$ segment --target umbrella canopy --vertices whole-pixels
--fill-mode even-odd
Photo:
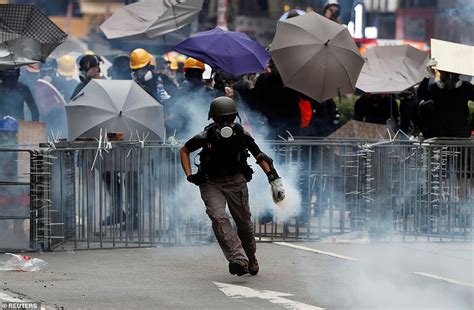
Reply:
[[[137,84],[133,81],[129,80],[105,80],[93,79],[87,85],[66,107],[68,123],[69,140],[72,141],[79,137],[98,137],[100,133],[100,128],[105,129],[109,132],[120,132],[124,133],[125,139],[129,139],[132,135],[135,136],[137,131],[140,136],[149,133],[148,140],[163,140],[165,137],[164,118],[163,107],[152,97]]]
[[[179,44],[173,49],[178,52],[206,63],[215,68],[219,68],[226,72],[237,75],[260,72],[264,70],[270,58],[268,52],[255,41],[250,38],[244,33],[238,32],[226,31],[217,27],[211,30],[197,33]]]
[[[202,8],[203,0],[145,0],[125,6],[118,10],[101,25],[100,27],[108,39],[124,38],[139,39],[152,39],[169,33],[179,29],[191,23],[197,16]]]
[[[6,4],[0,6],[0,70],[13,68],[22,65],[40,62],[44,62],[54,49],[66,40],[67,35],[34,5]]]
[[[339,93],[343,94],[353,92],[359,74],[364,62],[360,55],[352,37],[346,28],[314,12],[308,12],[306,14],[279,22],[275,36],[271,46],[270,53],[286,87],[294,89],[320,102],[327,100]]]
[[[74,57],[78,57],[84,54],[88,49],[88,48],[87,44],[79,39],[70,37],[69,37],[49,55],[49,57],[57,59],[61,57],[66,55],[70,55]]]
[[[380,93],[391,92],[389,93],[401,92],[419,83],[423,79],[427,61],[429,55],[409,45],[400,45],[398,46],[376,46],[369,49],[365,54],[366,61],[359,76],[356,87],[364,92],[375,93]]]

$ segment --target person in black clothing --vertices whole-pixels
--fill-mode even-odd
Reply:
[[[298,134],[300,129],[300,112],[298,104],[299,100],[299,93],[296,91],[284,86],[282,79],[274,63],[271,60],[269,66],[270,71],[260,75],[257,79],[255,86],[253,90],[254,96],[254,100],[251,104],[250,108],[260,113],[267,118],[268,124],[271,130],[267,138],[270,139],[278,139],[278,136],[287,137],[287,130],[294,135]]]
[[[0,88],[0,117],[9,115],[17,120],[25,120],[24,109],[24,104],[26,104],[31,113],[32,121],[39,121],[39,111],[30,89],[25,85],[19,82],[18,81],[20,74],[20,70],[18,69],[11,69],[3,71],[0,71],[0,78],[2,81]]]
[[[101,57],[94,55],[85,55],[80,59],[79,64],[79,72],[80,72],[79,76],[81,83],[77,85],[70,99],[72,99],[81,92],[82,89],[88,84],[91,79],[100,79],[100,64],[102,61]]]
[[[130,80],[132,79],[132,75],[130,67],[130,57],[125,55],[121,55],[114,58],[112,65],[108,70],[108,76],[113,80]]]
[[[158,81],[158,77],[152,64],[152,56],[145,50],[141,48],[133,50],[130,56],[130,67],[131,71],[132,79],[138,84],[149,94],[156,100],[158,101],[158,95],[157,91]]]
[[[325,101],[321,103],[314,100],[305,96],[301,96],[301,99],[306,100],[311,103],[312,112],[311,119],[306,127],[300,126],[302,127],[300,133],[301,136],[326,137],[335,131],[338,127],[340,116],[339,111],[334,100],[330,99]]]
[[[397,103],[394,97],[390,94],[386,93],[378,94],[365,93],[356,100],[354,108],[354,115],[353,119],[359,121],[378,124],[387,124],[387,120],[392,119],[396,123],[398,123],[399,113]]]
[[[249,207],[247,182],[251,180],[253,172],[247,163],[248,151],[253,155],[262,169],[266,173],[272,189],[273,201],[278,202],[285,198],[285,193],[281,179],[273,166],[273,160],[261,151],[250,134],[246,132],[240,124],[234,122],[239,113],[233,100],[227,97],[217,97],[211,103],[208,117],[213,119],[213,123],[207,126],[204,131],[187,141],[180,151],[180,157],[182,166],[188,181],[199,186],[202,198],[206,206],[206,212],[211,220],[214,233],[223,252],[229,263],[229,272],[239,276],[249,273],[255,276],[260,269],[255,255],[256,249],[254,230]],[[190,158],[190,153],[201,149],[199,170],[196,174],[192,174]],[[237,227],[237,232],[233,229],[230,219],[225,210],[227,205]]]
[[[400,128],[405,134],[410,135],[418,131],[419,127],[418,110],[418,101],[415,93],[413,88],[411,88],[399,94],[398,97],[400,101]]]
[[[470,114],[468,105],[468,101],[474,101],[474,86],[468,82],[460,80],[458,74],[442,71],[440,71],[440,81],[430,84],[428,76],[422,81],[418,89],[417,95],[419,100],[424,100],[420,104],[419,110],[420,116],[421,130],[425,138],[438,137],[470,137],[471,130],[469,124],[469,120]]]

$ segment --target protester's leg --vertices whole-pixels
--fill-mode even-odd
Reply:
[[[254,226],[251,220],[251,214],[249,206],[249,197],[246,179],[241,175],[237,175],[226,187],[226,197],[231,214],[237,226],[237,232],[242,244],[248,258],[248,272],[253,275],[257,274],[259,270],[259,265],[255,255],[256,251],[256,245],[254,233]]]
[[[243,248],[241,242],[233,228],[228,215],[225,211],[226,205],[226,199],[221,189],[219,184],[211,182],[207,182],[200,186],[201,196],[206,206],[206,212],[211,220],[214,233],[225,256],[228,261],[241,260],[248,261]]]
[[[235,179],[228,183],[225,189],[225,196],[232,216],[237,226],[237,232],[243,247],[248,258],[255,257],[256,245],[254,233],[254,226],[251,220],[251,214],[249,206],[249,197],[248,190],[245,178],[241,175],[237,175]]]

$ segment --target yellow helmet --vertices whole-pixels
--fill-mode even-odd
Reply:
[[[144,67],[150,63],[150,56],[146,50],[141,48],[138,48],[131,52],[130,57],[130,65],[131,69],[139,69]]]
[[[190,58],[187,59],[184,65],[184,69],[186,72],[186,69],[190,68],[195,69],[199,69],[205,71],[205,68],[204,63],[200,62],[200,61],[190,57]]]
[[[156,68],[157,67],[157,63],[156,59],[152,54],[148,53],[149,57],[150,64]]]
[[[177,62],[181,63],[185,63],[188,57],[182,54],[179,54],[176,58]]]
[[[61,57],[60,57],[57,62],[58,63],[57,72],[62,76],[68,77],[72,77],[76,70],[76,65],[75,61],[73,57],[69,55],[65,55]]]

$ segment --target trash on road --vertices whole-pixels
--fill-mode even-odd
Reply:
[[[0,261],[0,271],[21,271],[23,272],[38,271],[42,270],[47,264],[44,260],[24,255],[20,255],[9,253],[5,253],[5,255],[9,255],[11,257],[6,261]]]

